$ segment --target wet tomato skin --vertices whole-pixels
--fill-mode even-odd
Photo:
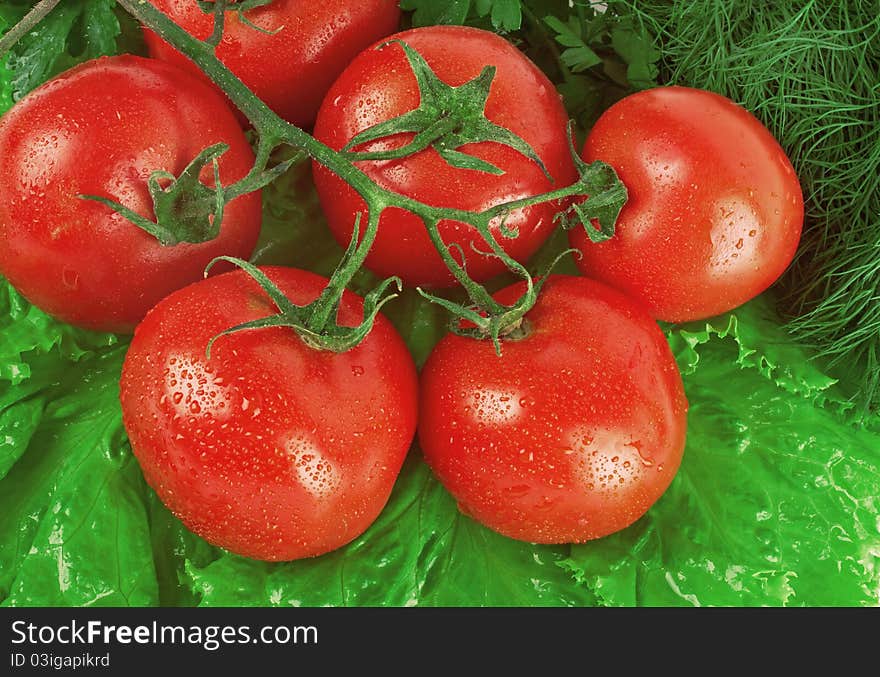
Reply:
[[[492,142],[468,144],[461,151],[490,162],[504,171],[502,177],[480,171],[452,168],[433,147],[399,160],[361,162],[357,165],[381,187],[433,206],[480,212],[499,204],[567,186],[577,178],[567,139],[568,116],[552,83],[528,58],[503,38],[487,31],[461,26],[430,26],[398,33],[387,39],[404,41],[421,54],[443,83],[458,87],[478,76],[487,64],[497,68],[485,108],[486,118],[524,138],[542,160],[553,180],[547,178],[536,163],[507,146]],[[315,127],[316,138],[339,151],[359,132],[417,108],[421,100],[416,80],[401,45],[391,43],[384,46],[375,45],[361,52],[333,84],[321,107]],[[382,212],[378,233],[365,265],[382,277],[397,275],[409,286],[450,287],[457,283],[435,249],[421,219],[397,207]],[[518,234],[513,238],[502,236],[500,218],[492,222],[492,232],[503,248],[516,260],[524,261],[536,251],[554,229],[554,217],[563,205],[547,203],[512,211],[505,223]],[[321,204],[334,237],[342,245],[350,243],[357,214],[366,207],[354,188],[315,162],[314,173]],[[438,225],[439,234],[459,259],[463,250],[469,275],[478,282],[507,270],[500,260],[481,254],[489,248],[471,225],[445,219]],[[375,151],[401,147],[414,135],[401,134],[360,147],[356,150]]]
[[[421,374],[419,438],[426,460],[464,512],[493,530],[513,538],[538,543],[580,543],[616,532],[641,517],[666,489],[680,466],[685,441],[687,404],[679,371],[662,332],[643,307],[603,284],[580,277],[552,276],[526,320],[531,333],[519,341],[505,341],[499,358],[490,342],[448,335],[433,350]],[[502,290],[496,297],[509,304],[522,292],[521,284]]]
[[[250,22],[264,31],[258,30],[242,21],[236,11],[226,11],[224,37],[216,51],[218,58],[279,116],[301,127],[311,127],[322,100],[334,80],[359,51],[379,39],[396,31],[400,20],[400,10],[395,0],[323,0],[316,2],[304,0],[274,0],[269,4],[249,10],[245,15]],[[155,0],[154,5],[198,39],[207,39],[213,31],[213,16],[202,11],[193,0]],[[150,30],[145,28],[144,34],[151,56],[165,60],[204,78],[193,63]]]
[[[417,377],[413,361],[392,324],[380,315],[368,337],[353,350],[340,354],[308,348],[290,328],[274,328],[239,332],[217,339],[208,358],[204,352],[210,338],[224,329],[277,312],[258,284],[241,270],[213,277],[176,292],[156,306],[137,329],[123,367],[121,393],[124,424],[147,481],[170,510],[198,535],[237,554],[262,560],[281,561],[320,555],[342,546],[363,532],[383,509],[414,436],[417,416]],[[263,270],[295,304],[302,305],[317,298],[327,281],[318,275],[296,269],[268,267]],[[347,291],[341,305],[340,322],[354,326],[362,317],[362,299]]]
[[[600,244],[590,243],[582,229],[571,230],[571,244],[584,254],[577,263],[585,275],[601,280],[646,303],[656,319],[677,322],[706,318],[733,309],[764,291],[782,274],[795,255],[802,229],[804,210],[802,191],[790,160],[768,130],[749,112],[718,93],[678,86],[651,89],[628,96],[609,108],[590,131],[582,153],[587,161],[602,159],[614,167],[630,196],[619,217],[614,238]]]
[[[206,147],[223,141],[231,147],[219,160],[221,181],[226,185],[243,177],[253,165],[253,151],[222,97],[187,74],[156,60],[125,55],[97,59],[73,68],[28,94],[0,120],[0,271],[30,302],[63,321],[90,329],[130,333],[153,305],[169,293],[201,278],[208,263],[220,254],[249,258],[259,235],[262,216],[260,193],[245,194],[227,204],[219,235],[211,241],[167,246],[103,204],[78,198],[79,194],[110,198],[150,219],[155,218],[146,180],[155,169],[178,174]],[[207,184],[214,179],[208,170],[201,177]]]

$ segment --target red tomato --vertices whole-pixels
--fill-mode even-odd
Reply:
[[[231,9],[226,12],[224,37],[216,51],[217,56],[260,98],[281,117],[301,127],[312,125],[324,95],[334,80],[361,49],[398,29],[400,11],[395,0],[324,0],[317,2],[298,0],[275,0],[269,4],[246,12],[245,17],[263,32],[241,21],[238,13]],[[154,0],[153,4],[196,38],[207,39],[213,29],[213,16],[202,11],[194,0]],[[151,56],[168,61],[204,77],[196,66],[150,30],[145,29],[144,34]]]
[[[435,348],[421,372],[419,439],[427,462],[458,502],[460,509],[488,527],[510,537],[537,543],[584,542],[622,529],[641,517],[666,489],[679,468],[685,441],[687,404],[679,371],[662,332],[642,306],[600,283],[584,278],[552,275],[534,308],[524,317],[529,335],[518,341],[503,341],[501,357],[496,356],[492,343],[448,334]],[[495,298],[509,304],[523,292],[521,283],[502,290]]]
[[[390,38],[404,41],[421,54],[442,81],[456,87],[478,76],[486,64],[498,67],[485,110],[487,119],[510,130],[530,144],[556,181],[549,181],[536,163],[509,147],[491,141],[467,145],[461,150],[495,165],[505,171],[503,177],[468,169],[453,169],[432,147],[402,160],[358,163],[362,170],[383,187],[433,206],[481,211],[503,202],[531,196],[570,184],[577,178],[567,143],[567,115],[553,85],[539,69],[507,41],[489,32],[465,27],[433,26],[400,33]],[[335,82],[322,105],[315,127],[315,136],[334,149],[342,149],[354,136],[369,127],[418,108],[420,97],[415,77],[400,44],[392,44],[380,49],[370,48],[361,53]],[[433,247],[421,219],[397,208],[384,211],[377,236],[366,265],[381,276],[397,275],[410,285],[454,286],[454,279]],[[324,212],[335,238],[344,245],[350,241],[357,213],[365,209],[364,203],[351,187],[321,166],[315,165],[315,179]],[[496,221],[492,232],[512,258],[523,261],[536,251],[554,229],[553,218],[560,205],[545,204],[513,212],[506,223],[520,232],[514,240],[501,235]],[[473,252],[471,244],[486,252],[487,247],[473,228],[455,221],[443,221],[439,229],[444,242],[461,246],[467,257],[467,271],[475,280],[484,280],[506,270],[501,261]],[[366,144],[357,150],[379,150],[401,147],[414,135],[401,133],[392,139]]]
[[[343,354],[309,348],[290,328],[277,328],[243,331],[218,338],[208,359],[205,353],[209,339],[227,328],[278,312],[264,291],[242,270],[198,282],[169,296],[156,306],[137,329],[123,367],[120,391],[124,424],[146,478],[162,500],[187,527],[210,542],[244,556],[274,561],[316,556],[340,547],[363,532],[383,509],[414,435],[417,412],[417,379],[414,363],[399,335],[387,319],[379,315],[370,334],[359,346]],[[301,306],[317,298],[328,280],[298,269],[269,267],[262,269],[293,302]],[[362,317],[362,299],[347,291],[341,302],[339,321],[353,327]]]
[[[573,229],[570,242],[584,254],[577,264],[586,275],[605,282],[645,302],[657,319],[676,322],[707,318],[739,306],[768,288],[785,270],[796,252],[803,221],[803,199],[797,176],[784,151],[768,131],[752,114],[724,97],[711,92],[681,87],[663,87],[640,92],[622,99],[602,115],[588,136],[582,156],[588,161],[602,159],[614,167],[629,193],[629,200],[620,215],[615,237],[601,244],[590,243],[582,229]]]
[[[78,198],[80,194],[108,197],[151,219],[154,215],[146,180],[154,170],[166,170],[177,176],[204,148],[222,141],[231,147],[219,160],[221,180],[226,185],[243,177],[252,167],[253,154],[231,111],[216,93],[187,74],[161,62],[132,56],[118,56],[87,62],[50,81],[21,100],[0,121],[0,272],[35,305],[67,322],[92,329],[129,332],[155,303],[172,291],[201,278],[206,265],[221,254],[248,258],[257,241],[261,222],[261,201],[259,193],[242,196],[227,205],[219,237],[205,243],[162,246],[158,240],[103,204]],[[210,171],[205,171],[202,180],[214,182]]]

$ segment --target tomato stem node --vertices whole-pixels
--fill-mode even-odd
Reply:
[[[166,171],[159,170],[152,172],[148,180],[148,190],[153,203],[155,222],[137,213],[118,202],[101,196],[79,194],[78,198],[99,202],[119,213],[136,226],[156,237],[163,246],[172,246],[182,243],[202,243],[215,239],[219,234],[226,204],[237,197],[260,189],[288,170],[297,158],[292,158],[268,170],[255,168],[242,180],[224,188],[220,179],[219,158],[229,149],[228,145],[221,143],[207,147],[194,158],[178,177]],[[201,179],[202,170],[209,165],[212,169],[213,186],[205,185]]]
[[[397,297],[396,293],[386,293],[391,286],[396,286],[398,292],[403,288],[399,278],[387,278],[364,298],[362,323],[354,327],[338,325],[335,315],[339,307],[339,298],[331,306],[334,318],[317,332],[312,327],[312,318],[324,309],[326,302],[323,295],[311,303],[304,306],[295,305],[269,278],[263,271],[249,262],[232,257],[223,256],[213,260],[206,269],[206,275],[218,261],[225,261],[237,266],[250,275],[267,294],[278,310],[277,314],[240,324],[225,330],[210,339],[206,347],[206,357],[210,358],[212,347],[218,339],[236,332],[277,327],[291,328],[306,344],[315,349],[336,352],[345,352],[355,347],[364,340],[370,331],[376,316],[384,304]]]

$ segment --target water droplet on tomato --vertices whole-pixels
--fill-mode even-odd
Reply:
[[[71,290],[77,290],[79,286],[79,275],[77,271],[69,268],[65,268],[62,273],[62,281],[65,287]]]
[[[510,497],[515,498],[521,498],[526,495],[529,491],[529,485],[515,485],[517,486],[510,487],[507,492]]]

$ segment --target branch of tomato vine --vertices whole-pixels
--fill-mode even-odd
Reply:
[[[0,58],[6,54],[15,44],[45,18],[60,2],[60,0],[40,0],[23,18],[4,35],[0,39]]]
[[[454,331],[493,340],[498,350],[500,337],[518,329],[524,316],[535,303],[540,286],[523,266],[508,255],[491,232],[492,221],[500,218],[502,236],[513,235],[503,229],[503,221],[515,210],[546,202],[558,202],[562,205],[575,198],[584,200],[566,207],[560,215],[563,227],[582,225],[594,239],[607,237],[626,198],[626,191],[611,167],[601,162],[585,164],[570,148],[580,177],[572,185],[497,205],[481,212],[430,206],[377,185],[355,163],[364,159],[347,149],[338,152],[320,142],[303,130],[281,119],[225,66],[214,54],[216,36],[205,41],[194,38],[146,0],[118,0],[119,4],[135,18],[193,61],[227,96],[249,120],[259,138],[254,167],[242,181],[223,188],[224,199],[231,199],[258,186],[287,167],[267,169],[271,152],[284,145],[300,148],[317,162],[338,176],[355,190],[366,203],[367,226],[359,243],[357,230],[350,246],[319,299],[308,307],[309,318],[303,321],[308,327],[309,342],[316,347],[334,350],[351,347],[351,341],[339,341],[339,332],[346,332],[335,324],[335,313],[343,291],[363,264],[375,238],[382,212],[390,206],[411,212],[422,220],[438,252],[469,296],[472,305],[465,307],[420,290],[421,295],[474,325],[463,329],[458,318],[452,325]],[[509,269],[527,281],[525,294],[512,306],[504,306],[494,301],[488,291],[468,276],[463,257],[461,265],[439,235],[438,224],[446,219],[471,224],[489,247],[488,255],[500,258]],[[452,138],[443,149],[447,162],[467,164],[468,159],[454,148],[462,143],[459,138]],[[222,30],[222,21],[215,13],[215,33]],[[362,327],[350,332],[350,339],[365,333]],[[601,225],[598,231],[591,225],[594,219]],[[379,289],[386,290],[390,281],[384,281]],[[322,341],[321,336],[332,336],[333,340]]]
[[[237,13],[240,22],[252,29],[268,35],[273,35],[279,31],[280,27],[274,31],[265,29],[256,25],[247,18],[246,11],[270,4],[274,0],[213,0],[209,3],[205,0],[197,0],[200,8],[204,13],[212,15],[214,19],[214,25],[211,35],[204,41],[208,44],[217,47],[222,39],[225,25],[225,17],[226,11],[233,11]],[[228,6],[234,3],[233,7]]]

